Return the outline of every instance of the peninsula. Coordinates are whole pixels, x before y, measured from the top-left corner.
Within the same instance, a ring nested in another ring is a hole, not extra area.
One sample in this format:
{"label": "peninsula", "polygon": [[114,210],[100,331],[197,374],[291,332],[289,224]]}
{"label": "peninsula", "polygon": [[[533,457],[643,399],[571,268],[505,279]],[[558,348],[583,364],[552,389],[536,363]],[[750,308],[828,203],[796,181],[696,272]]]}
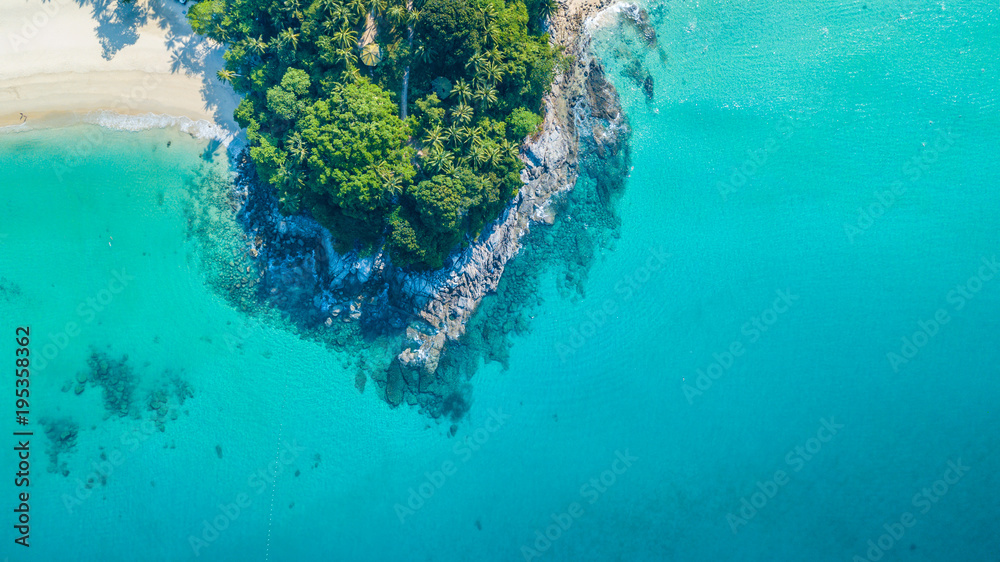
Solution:
{"label": "peninsula", "polygon": [[[610,0],[568,1],[427,0],[420,3],[314,1],[309,3],[207,0],[189,7],[153,0],[96,4],[56,0],[48,5],[19,4],[1,26],[14,40],[0,47],[6,63],[0,77],[0,125],[28,128],[82,121],[128,130],[175,125],[196,135],[230,144],[241,174],[236,186],[244,207],[238,213],[246,230],[247,252],[258,263],[257,291],[275,305],[316,323],[355,322],[379,333],[395,332],[405,340],[390,368],[369,374],[389,404],[419,404],[433,415],[442,415],[464,381],[435,373],[446,343],[459,340],[483,296],[495,291],[508,261],[520,251],[522,238],[533,222],[552,222],[551,197],[574,186],[581,152],[619,161],[598,168],[624,171],[627,128],[614,89],[590,55],[585,23],[610,4]],[[612,7],[608,13],[633,13]]]}

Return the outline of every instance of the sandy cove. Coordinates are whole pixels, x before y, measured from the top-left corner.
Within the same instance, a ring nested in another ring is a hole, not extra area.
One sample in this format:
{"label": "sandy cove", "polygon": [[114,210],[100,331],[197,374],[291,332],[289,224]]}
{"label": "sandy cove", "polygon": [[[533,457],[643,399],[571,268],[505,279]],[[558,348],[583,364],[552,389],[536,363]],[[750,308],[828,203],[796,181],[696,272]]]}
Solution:
{"label": "sandy cove", "polygon": [[[240,100],[231,87],[216,80],[215,72],[223,67],[224,46],[194,34],[184,15],[185,7],[173,0],[137,0],[130,5],[111,0],[84,0],[82,5],[73,0],[0,0],[0,127],[21,124],[23,114],[36,127],[39,123],[60,124],[83,120],[86,115],[102,110],[124,115],[142,115],[150,113],[217,124],[223,137],[232,137],[240,131],[231,114]],[[586,19],[611,3],[607,0],[565,0],[554,16],[549,29],[555,43],[571,48]]]}
{"label": "sandy cove", "polygon": [[[109,123],[110,114],[96,115],[100,111],[129,116],[156,114],[149,124],[163,125],[163,116],[173,116],[176,124],[200,123],[208,135],[227,140],[240,132],[231,114],[240,100],[230,87],[216,79],[216,71],[223,67],[223,46],[194,34],[184,15],[185,7],[172,0],[139,0],[129,5],[113,1],[85,0],[83,6],[72,0],[0,0],[0,127],[20,124],[25,114],[29,128],[84,121]],[[134,118],[128,128],[142,128]]]}

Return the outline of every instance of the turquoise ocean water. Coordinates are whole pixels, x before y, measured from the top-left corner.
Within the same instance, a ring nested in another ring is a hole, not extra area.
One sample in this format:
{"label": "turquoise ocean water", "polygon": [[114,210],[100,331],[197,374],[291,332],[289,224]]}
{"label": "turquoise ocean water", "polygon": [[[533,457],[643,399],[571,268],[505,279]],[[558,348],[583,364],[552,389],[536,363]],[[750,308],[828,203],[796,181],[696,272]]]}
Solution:
{"label": "turquoise ocean water", "polygon": [[[225,172],[225,157],[174,131],[124,133],[84,126],[0,135],[0,330],[30,324],[35,353],[52,352],[32,376],[31,548],[14,545],[13,436],[3,446],[2,555],[12,561],[341,560],[826,560],[987,561],[1000,558],[998,434],[1000,311],[1000,225],[998,83],[998,6],[971,2],[774,2],[673,2],[648,6],[659,40],[650,48],[629,27],[599,31],[595,46],[620,91],[632,128],[632,172],[619,199],[615,244],[596,248],[583,294],[568,298],[557,289],[560,263],[543,273],[529,334],[513,337],[508,370],[489,362],[475,373],[472,409],[451,438],[448,427],[405,407],[390,409],[370,387],[359,395],[353,375],[361,349],[328,350],[281,327],[238,312],[211,288],[211,261],[226,258],[229,209],[197,189],[209,176]],[[182,404],[173,397],[161,429],[132,417],[106,416],[98,387],[74,394],[73,380],[93,351],[129,357],[140,395],[184,380],[193,392]],[[60,472],[50,472],[42,419],[78,423],[75,446],[58,457]],[[13,377],[6,377],[5,427],[13,431]],[[652,100],[630,75],[652,75]],[[84,486],[95,466],[105,466],[105,482]],[[14,362],[13,336],[0,345],[0,356]]]}

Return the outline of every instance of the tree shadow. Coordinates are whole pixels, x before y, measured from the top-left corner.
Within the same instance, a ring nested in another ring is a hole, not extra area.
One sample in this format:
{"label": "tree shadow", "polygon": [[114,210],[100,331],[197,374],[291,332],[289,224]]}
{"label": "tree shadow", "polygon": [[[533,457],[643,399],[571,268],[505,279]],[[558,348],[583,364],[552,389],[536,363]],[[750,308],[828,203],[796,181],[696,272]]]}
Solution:
{"label": "tree shadow", "polygon": [[201,158],[207,162],[213,162],[214,160],[216,151],[219,149],[222,143],[218,139],[210,140],[201,155]]}
{"label": "tree shadow", "polygon": [[205,104],[204,109],[212,114],[214,121],[231,133],[237,133],[240,129],[234,122],[231,105],[239,102],[231,86],[217,79],[216,73],[224,67],[223,53],[227,50],[225,46],[194,32],[180,7],[169,4],[170,0],[150,0],[149,5],[153,20],[162,29],[166,29],[166,45],[170,53],[170,68],[173,73],[181,72],[199,77],[201,81],[201,93]]}
{"label": "tree shadow", "polygon": [[169,52],[171,73],[182,73],[200,78],[205,111],[212,115],[214,121],[228,132],[235,135],[240,131],[233,118],[232,109],[238,99],[231,86],[216,79],[216,72],[224,67],[223,55],[226,46],[194,33],[186,18],[184,8],[172,0],[156,0],[124,2],[120,0],[75,0],[80,7],[89,8],[96,25],[94,30],[102,49],[102,58],[111,61],[121,50],[138,42],[141,28],[147,25],[154,25],[166,31],[166,46]]}
{"label": "tree shadow", "polygon": [[136,1],[126,3],[115,0],[76,0],[81,7],[90,7],[92,17],[96,23],[95,32],[102,48],[102,57],[106,60],[110,60],[123,48],[135,44],[139,37],[139,29],[147,23],[149,15],[148,5],[141,5]]}

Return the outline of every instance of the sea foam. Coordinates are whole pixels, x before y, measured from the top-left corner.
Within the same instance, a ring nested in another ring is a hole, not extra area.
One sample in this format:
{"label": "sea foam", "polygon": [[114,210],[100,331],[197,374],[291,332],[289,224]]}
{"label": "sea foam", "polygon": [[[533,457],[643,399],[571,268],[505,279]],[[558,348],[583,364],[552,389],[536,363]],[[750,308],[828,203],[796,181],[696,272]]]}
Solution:
{"label": "sea foam", "polygon": [[197,138],[207,140],[215,140],[228,147],[238,137],[240,133],[206,120],[193,120],[187,117],[162,114],[149,113],[137,115],[129,115],[103,110],[90,113],[83,118],[84,122],[111,129],[130,131],[140,131],[153,129],[174,127]]}

